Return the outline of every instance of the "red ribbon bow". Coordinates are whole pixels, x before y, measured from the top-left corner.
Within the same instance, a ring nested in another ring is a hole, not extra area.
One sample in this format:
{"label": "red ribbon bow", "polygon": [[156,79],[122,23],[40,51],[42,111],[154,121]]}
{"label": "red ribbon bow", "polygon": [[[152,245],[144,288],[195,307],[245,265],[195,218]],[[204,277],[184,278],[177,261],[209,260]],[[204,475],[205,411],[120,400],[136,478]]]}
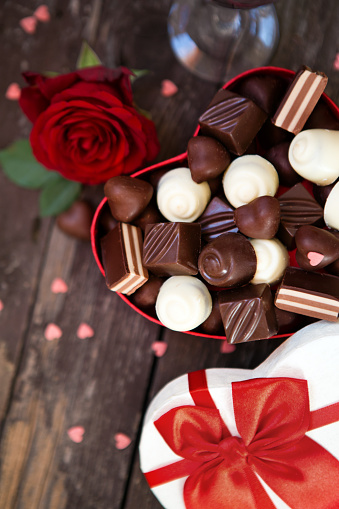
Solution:
{"label": "red ribbon bow", "polygon": [[310,413],[307,381],[287,378],[262,378],[232,383],[232,389],[235,420],[240,437],[232,436],[226,426],[208,391],[205,371],[189,373],[190,391],[197,406],[185,406],[174,408],[155,421],[156,428],[172,450],[184,459],[180,461],[145,474],[151,487],[186,476],[184,488],[184,501],[187,509],[271,509],[275,507],[259,480],[258,476],[286,503],[294,509],[334,509],[339,507],[339,461],[319,444],[304,434],[308,431],[339,420],[339,403]]}

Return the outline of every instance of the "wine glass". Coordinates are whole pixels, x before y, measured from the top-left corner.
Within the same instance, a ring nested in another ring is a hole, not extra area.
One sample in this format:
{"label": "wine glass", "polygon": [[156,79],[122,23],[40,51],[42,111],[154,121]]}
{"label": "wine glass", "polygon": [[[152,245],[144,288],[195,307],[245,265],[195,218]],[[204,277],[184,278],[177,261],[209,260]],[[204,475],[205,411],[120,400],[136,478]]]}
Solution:
{"label": "wine glass", "polygon": [[279,25],[275,8],[271,0],[244,0],[240,2],[228,0],[174,0],[171,7],[168,20],[168,29],[171,46],[178,60],[193,73],[204,79],[217,83],[223,83],[235,76],[251,68],[263,66],[268,64],[276,48],[279,38]]}

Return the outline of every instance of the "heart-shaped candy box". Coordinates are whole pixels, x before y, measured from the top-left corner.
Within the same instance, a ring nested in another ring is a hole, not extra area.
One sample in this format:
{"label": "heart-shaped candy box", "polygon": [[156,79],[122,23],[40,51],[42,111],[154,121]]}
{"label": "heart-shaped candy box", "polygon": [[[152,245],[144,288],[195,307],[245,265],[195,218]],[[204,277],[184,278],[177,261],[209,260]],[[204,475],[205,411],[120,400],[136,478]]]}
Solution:
{"label": "heart-shaped candy box", "polygon": [[[273,67],[254,69],[241,74],[222,87],[238,93],[246,92],[246,79],[253,77],[268,76],[278,78],[283,82],[286,88],[296,74],[291,71]],[[97,209],[93,221],[91,230],[92,250],[99,269],[105,275],[102,261],[100,239],[108,232],[107,227],[102,226],[109,213],[107,198],[104,198]],[[339,108],[323,93],[314,112],[310,127],[325,127],[324,123],[332,129],[339,129]],[[175,168],[188,166],[187,153],[183,153],[173,158],[139,171],[131,176],[144,180],[154,182],[157,174],[161,175]],[[256,152],[264,155],[268,148],[263,146],[270,137],[269,146],[274,146],[277,142],[274,138],[279,128],[274,127],[273,132],[267,121],[256,139],[257,145]],[[160,323],[155,312],[155,308],[141,308],[135,299],[135,295],[117,294],[134,310],[153,322]],[[299,314],[296,321],[290,326],[288,317],[287,324],[280,325],[278,317],[279,328],[277,337],[288,336],[303,325],[309,323],[309,319]],[[226,339],[222,332],[211,332],[199,327],[186,333],[212,338]],[[290,250],[290,265],[295,265],[295,252]],[[305,186],[312,194],[312,183],[304,181]],[[277,195],[286,192],[287,188],[279,187]],[[287,132],[289,141],[294,137]],[[193,135],[197,136],[199,132],[199,127]],[[284,318],[284,311],[279,315]],[[211,292],[215,295],[219,292]]]}
{"label": "heart-shaped candy box", "polygon": [[219,368],[185,374],[167,384],[151,402],[145,417],[140,443],[140,456],[141,468],[154,494],[166,509],[231,509],[235,507],[241,509],[326,509],[339,507],[339,322],[319,321],[302,329],[289,338],[254,370]]}

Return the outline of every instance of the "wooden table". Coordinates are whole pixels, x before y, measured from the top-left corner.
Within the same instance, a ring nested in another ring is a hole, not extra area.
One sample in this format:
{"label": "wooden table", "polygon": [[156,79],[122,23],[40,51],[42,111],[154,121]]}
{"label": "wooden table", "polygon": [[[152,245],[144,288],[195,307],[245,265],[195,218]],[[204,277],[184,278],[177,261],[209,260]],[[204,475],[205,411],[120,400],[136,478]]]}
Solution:
{"label": "wooden table", "polygon": [[[38,217],[38,193],[14,186],[0,171],[1,200],[0,205],[0,298],[3,304],[0,314],[0,386],[1,438],[0,509],[138,509],[160,508],[159,504],[150,491],[139,469],[138,445],[144,412],[151,398],[165,383],[187,371],[211,367],[255,367],[280,343],[278,339],[240,345],[230,354],[220,353],[221,341],[204,339],[166,330],[136,314],[115,294],[108,291],[92,256],[90,244],[67,236],[57,228],[53,219]],[[49,23],[38,23],[36,34],[28,35],[19,26],[19,19],[30,15],[39,4],[32,0],[17,2],[3,0],[1,12],[1,135],[0,146],[4,147],[16,139],[29,136],[30,126],[16,103],[5,98],[5,92],[11,81],[24,85],[20,72],[24,70],[68,72],[74,69],[82,38],[88,40],[106,66],[124,65],[128,67],[149,69],[151,73],[135,83],[135,100],[140,107],[150,111],[157,128],[161,146],[159,161],[184,152],[199,117],[218,87],[195,77],[176,62],[169,45],[166,24],[170,0],[46,0],[52,17]],[[330,77],[327,92],[334,101],[339,102],[339,73],[334,64],[338,52],[339,0],[281,0],[276,4],[281,30],[280,44],[271,64],[296,70],[302,63],[323,71]],[[166,77],[178,85],[178,94],[167,98],[160,95],[161,83]],[[44,331],[48,323],[56,323],[62,330],[62,338],[46,342]],[[68,293],[56,294],[51,292],[51,283],[58,276],[68,284]],[[77,327],[84,321],[95,330],[92,338],[78,339]],[[82,426],[85,431],[82,442],[76,443],[69,438],[67,431],[74,426]],[[115,433],[123,433],[131,438],[131,444],[123,450],[116,449]],[[169,346],[164,357],[155,357],[152,347],[153,341],[163,341]],[[96,204],[104,194],[99,186],[89,190],[89,196]]]}

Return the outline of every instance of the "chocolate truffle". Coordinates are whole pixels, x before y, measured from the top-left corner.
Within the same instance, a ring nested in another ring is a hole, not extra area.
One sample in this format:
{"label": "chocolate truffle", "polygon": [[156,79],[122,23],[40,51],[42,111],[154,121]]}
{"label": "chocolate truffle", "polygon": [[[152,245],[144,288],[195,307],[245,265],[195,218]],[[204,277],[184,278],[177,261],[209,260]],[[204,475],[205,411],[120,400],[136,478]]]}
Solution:
{"label": "chocolate truffle", "polygon": [[304,225],[299,228],[295,236],[295,240],[297,249],[296,256],[296,260],[299,266],[305,270],[310,270],[312,271],[320,269],[336,261],[339,257],[339,239],[329,231],[309,225]]}
{"label": "chocolate truffle", "polygon": [[302,180],[302,178],[292,167],[290,163],[288,158],[288,154],[290,143],[289,141],[285,141],[285,142],[275,145],[268,150],[265,155],[265,158],[272,163],[278,173],[279,177],[279,181],[280,185],[291,187]]}
{"label": "chocolate truffle", "polygon": [[278,230],[280,222],[280,205],[277,198],[269,196],[261,196],[247,204],[237,208],[234,212],[234,218],[236,226],[238,227],[240,232],[249,237],[260,239],[270,239],[274,237]]}
{"label": "chocolate truffle", "polygon": [[249,241],[242,235],[238,233],[225,233],[208,243],[201,251],[198,261],[198,265],[201,276],[211,285],[221,287],[228,287],[239,286],[248,282],[252,279],[256,271],[257,261],[254,249]]}
{"label": "chocolate truffle", "polygon": [[107,197],[109,206],[113,217],[119,221],[129,223],[142,213],[152,198],[153,192],[153,187],[148,182],[128,176],[117,176],[108,180],[104,187],[105,196]]}
{"label": "chocolate truffle", "polygon": [[204,136],[195,136],[190,139],[188,143],[187,150],[188,165],[191,172],[192,178],[195,182],[200,183],[214,178],[221,174],[227,168],[231,161],[231,158],[229,153],[223,145],[217,140],[213,138]]}
{"label": "chocolate truffle", "polygon": [[280,77],[270,75],[258,74],[256,75],[251,75],[244,78],[238,83],[234,89],[235,92],[242,96],[250,99],[255,103],[270,116],[273,115],[278,107],[286,90],[287,86],[285,80]]}
{"label": "chocolate truffle", "polygon": [[250,240],[255,252],[257,260],[257,266],[255,274],[251,282],[253,284],[258,284],[263,283],[274,284],[280,281],[286,268],[289,263],[289,257],[287,249],[279,240],[274,238],[275,239],[254,239]]}
{"label": "chocolate truffle", "polygon": [[65,233],[76,238],[83,240],[90,240],[90,230],[94,212],[92,205],[85,200],[76,200],[69,209],[59,214],[56,220],[57,226]]}

